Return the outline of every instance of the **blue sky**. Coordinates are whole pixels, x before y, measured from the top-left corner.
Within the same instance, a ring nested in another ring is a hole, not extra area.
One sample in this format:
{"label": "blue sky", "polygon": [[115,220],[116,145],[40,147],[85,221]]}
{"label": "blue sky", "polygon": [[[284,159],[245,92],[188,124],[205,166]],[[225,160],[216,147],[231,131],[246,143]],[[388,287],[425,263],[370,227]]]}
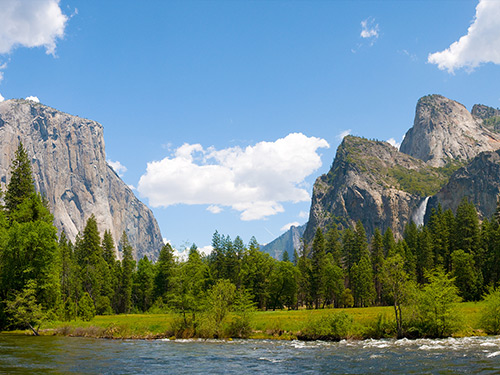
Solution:
{"label": "blue sky", "polygon": [[415,105],[419,97],[436,92],[465,104],[470,109],[475,102],[500,107],[500,1],[206,1],[112,1],[0,0],[0,99],[37,97],[40,102],[65,112],[96,120],[104,126],[107,158],[127,168],[119,171],[126,183],[135,187],[137,196],[152,208],[163,234],[177,249],[195,242],[200,248],[210,244],[214,230],[248,241],[253,234],[263,244],[280,235],[288,223],[306,223],[314,180],[331,166],[342,134],[349,133],[370,138],[400,141],[413,122]]}

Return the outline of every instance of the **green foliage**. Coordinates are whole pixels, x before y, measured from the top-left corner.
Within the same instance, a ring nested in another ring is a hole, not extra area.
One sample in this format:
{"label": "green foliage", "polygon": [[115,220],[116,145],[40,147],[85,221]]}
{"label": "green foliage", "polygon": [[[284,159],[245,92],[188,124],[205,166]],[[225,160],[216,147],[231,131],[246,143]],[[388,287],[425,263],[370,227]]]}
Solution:
{"label": "green foliage", "polygon": [[16,327],[29,328],[31,329],[34,335],[38,336],[39,329],[44,317],[44,313],[42,311],[42,306],[36,302],[36,283],[32,280],[30,280],[22,291],[15,293],[14,298],[11,300],[6,301],[6,311],[10,316],[11,324]]}
{"label": "green foliage", "polygon": [[35,193],[33,181],[31,165],[26,151],[21,142],[20,142],[16,151],[14,159],[11,165],[11,178],[9,182],[5,196],[5,205],[10,217],[11,214],[17,210],[18,206]]}
{"label": "green foliage", "polygon": [[93,319],[96,314],[96,310],[94,304],[94,303],[88,292],[85,292],[78,302],[78,316],[84,321],[89,321]]}
{"label": "green foliage", "polygon": [[396,180],[399,188],[402,190],[412,194],[416,194],[422,197],[425,197],[433,195],[438,192],[441,187],[448,181],[447,176],[436,168],[431,167],[419,169],[414,169],[410,170],[402,166],[397,165],[387,170],[387,174]]}
{"label": "green foliage", "polygon": [[298,338],[310,340],[325,340],[338,341],[347,338],[352,327],[353,320],[352,316],[344,312],[332,313],[309,319]]}
{"label": "green foliage", "polygon": [[480,325],[486,333],[494,335],[500,335],[500,288],[498,287],[494,289],[492,288],[487,295],[484,296],[484,300],[485,304],[481,311],[480,320]]}
{"label": "green foliage", "polygon": [[460,328],[461,318],[456,309],[456,303],[460,302],[460,298],[458,295],[458,289],[454,284],[454,279],[449,277],[442,269],[437,269],[432,272],[427,272],[425,276],[429,281],[417,295],[416,307],[418,314],[418,320],[416,325],[421,335],[428,337],[446,337],[451,335]]}

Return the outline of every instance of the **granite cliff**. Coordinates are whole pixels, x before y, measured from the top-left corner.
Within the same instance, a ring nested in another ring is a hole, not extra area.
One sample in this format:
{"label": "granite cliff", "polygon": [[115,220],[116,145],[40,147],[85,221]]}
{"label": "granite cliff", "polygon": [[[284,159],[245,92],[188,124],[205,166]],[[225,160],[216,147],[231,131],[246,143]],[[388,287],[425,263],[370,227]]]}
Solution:
{"label": "granite cliff", "polygon": [[309,219],[304,235],[307,241],[311,240],[318,226],[324,228],[331,224],[336,224],[345,227],[354,225],[360,219],[369,237],[376,228],[384,230],[390,227],[396,235],[401,234],[406,223],[411,219],[417,221],[422,219],[414,217],[419,207],[427,196],[434,194],[447,182],[447,169],[432,167],[422,161],[402,153],[386,142],[375,141],[352,136],[346,136],[339,147],[333,164],[329,172],[317,179],[314,186]]}
{"label": "granite cliff", "polygon": [[100,231],[109,230],[117,244],[124,230],[136,252],[135,257],[139,258],[145,255],[155,259],[163,244],[159,227],[151,211],[137,199],[131,189],[124,183],[107,163],[106,159],[102,126],[97,122],[70,115],[32,101],[20,100],[8,100],[0,103],[0,177],[3,186],[9,179],[9,167],[15,151],[21,140],[31,158],[36,190],[47,196],[57,229],[64,230],[70,239],[74,240],[77,234],[82,231],[89,216],[95,214]]}
{"label": "granite cliff", "polygon": [[482,152],[487,151],[493,151],[500,148],[500,135],[483,125],[483,119],[477,116],[486,112],[477,107],[475,111],[476,116],[469,112],[462,104],[439,95],[430,95],[422,98],[417,102],[414,124],[412,128],[408,130],[400,147],[400,151],[424,161],[431,166],[440,167],[445,165],[452,161],[466,162]]}
{"label": "granite cliff", "polygon": [[316,180],[313,190],[311,209],[304,236],[310,243],[318,226],[325,229],[332,224],[344,227],[353,225],[360,219],[369,237],[377,227],[383,231],[390,227],[397,237],[401,236],[405,225],[411,220],[421,225],[429,216],[432,208],[440,204],[445,209],[455,210],[463,197],[467,197],[477,206],[482,217],[490,217],[496,207],[497,198],[500,191],[500,148],[500,110],[482,105],[475,105],[470,113],[462,104],[439,95],[430,95],[420,99],[417,104],[413,127],[408,131],[399,150],[386,143],[350,136],[345,137],[338,150],[330,171]]}

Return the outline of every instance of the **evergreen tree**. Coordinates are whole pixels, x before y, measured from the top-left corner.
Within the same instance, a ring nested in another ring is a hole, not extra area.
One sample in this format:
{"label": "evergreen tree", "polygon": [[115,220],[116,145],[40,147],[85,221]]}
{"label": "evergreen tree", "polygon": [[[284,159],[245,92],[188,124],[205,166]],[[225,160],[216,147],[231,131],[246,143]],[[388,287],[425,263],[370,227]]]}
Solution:
{"label": "evergreen tree", "polygon": [[161,298],[166,302],[168,298],[167,296],[171,291],[173,287],[172,280],[175,263],[173,252],[171,245],[167,243],[161,250],[156,265],[156,272],[154,282],[154,293],[155,299]]}
{"label": "evergreen tree", "polygon": [[321,294],[323,297],[323,307],[328,306],[333,304],[336,307],[340,307],[341,303],[341,297],[344,290],[344,277],[342,269],[334,258],[332,253],[327,253],[324,259],[324,265],[322,271]]}
{"label": "evergreen tree", "polygon": [[240,278],[242,282],[242,287],[248,290],[253,295],[255,304],[261,309],[265,307],[268,299],[269,290],[268,287],[269,278],[273,267],[273,260],[269,255],[259,251],[259,246],[255,238],[253,236],[249,244],[248,249],[243,256],[240,273]]}
{"label": "evergreen tree", "polygon": [[357,264],[353,266],[351,271],[352,275],[352,282],[354,302],[355,306],[362,307],[366,307],[371,305],[375,296],[375,290],[373,280],[373,272],[371,263],[367,255],[364,255]]}
{"label": "evergreen tree", "polygon": [[34,194],[35,194],[34,182],[32,172],[31,164],[26,151],[21,142],[20,142],[16,151],[14,159],[11,165],[11,176],[5,196],[5,204],[9,217],[17,209],[20,204]]}
{"label": "evergreen tree", "polygon": [[139,260],[137,267],[137,271],[134,275],[132,298],[134,306],[140,311],[145,312],[151,307],[154,301],[153,299],[154,283],[154,264],[145,256]]}
{"label": "evergreen tree", "polygon": [[342,257],[342,244],[340,240],[340,235],[335,225],[329,228],[326,234],[325,239],[326,243],[325,250],[327,254],[332,254],[333,258],[335,264],[340,265]]}
{"label": "evergreen tree", "polygon": [[322,297],[321,293],[322,289],[323,274],[324,260],[326,254],[325,249],[325,240],[322,231],[318,226],[315,236],[313,240],[312,248],[311,263],[310,281],[309,283],[310,287],[311,297],[314,303],[316,309],[318,309],[320,305]]}
{"label": "evergreen tree", "polygon": [[75,247],[75,258],[79,268],[80,281],[83,291],[88,293],[94,304],[102,294],[102,288],[108,286],[109,278],[108,267],[103,257],[103,252],[101,246],[101,242],[96,219],[92,214],[87,221],[80,241],[76,242]]}
{"label": "evergreen tree", "polygon": [[383,238],[384,257],[389,257],[395,255],[396,242],[394,238],[394,235],[391,228],[389,226],[384,233]]}
{"label": "evergreen tree", "polygon": [[120,247],[122,252],[121,271],[122,269],[120,283],[119,304],[120,308],[119,312],[124,313],[129,313],[132,308],[132,299],[133,277],[133,273],[135,269],[136,264],[133,255],[133,249],[129,242],[128,237],[124,231],[120,240]]}
{"label": "evergreen tree", "polygon": [[378,228],[376,228],[371,242],[371,261],[373,270],[375,290],[376,292],[376,301],[379,305],[382,300],[382,270],[384,262],[384,253],[383,238]]}

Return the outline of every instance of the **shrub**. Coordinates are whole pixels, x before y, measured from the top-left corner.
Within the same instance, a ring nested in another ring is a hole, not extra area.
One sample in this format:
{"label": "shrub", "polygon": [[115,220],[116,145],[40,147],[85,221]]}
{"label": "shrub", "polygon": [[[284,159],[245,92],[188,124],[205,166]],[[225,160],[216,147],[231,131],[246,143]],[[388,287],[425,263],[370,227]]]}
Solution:
{"label": "shrub", "polygon": [[486,333],[496,335],[500,334],[500,288],[498,287],[495,289],[490,289],[489,293],[484,297],[485,305],[481,311],[480,316],[480,326]]}
{"label": "shrub", "polygon": [[325,340],[338,341],[348,337],[353,321],[352,316],[344,312],[334,313],[310,319],[306,324],[302,332],[298,336],[299,339],[310,340]]}

